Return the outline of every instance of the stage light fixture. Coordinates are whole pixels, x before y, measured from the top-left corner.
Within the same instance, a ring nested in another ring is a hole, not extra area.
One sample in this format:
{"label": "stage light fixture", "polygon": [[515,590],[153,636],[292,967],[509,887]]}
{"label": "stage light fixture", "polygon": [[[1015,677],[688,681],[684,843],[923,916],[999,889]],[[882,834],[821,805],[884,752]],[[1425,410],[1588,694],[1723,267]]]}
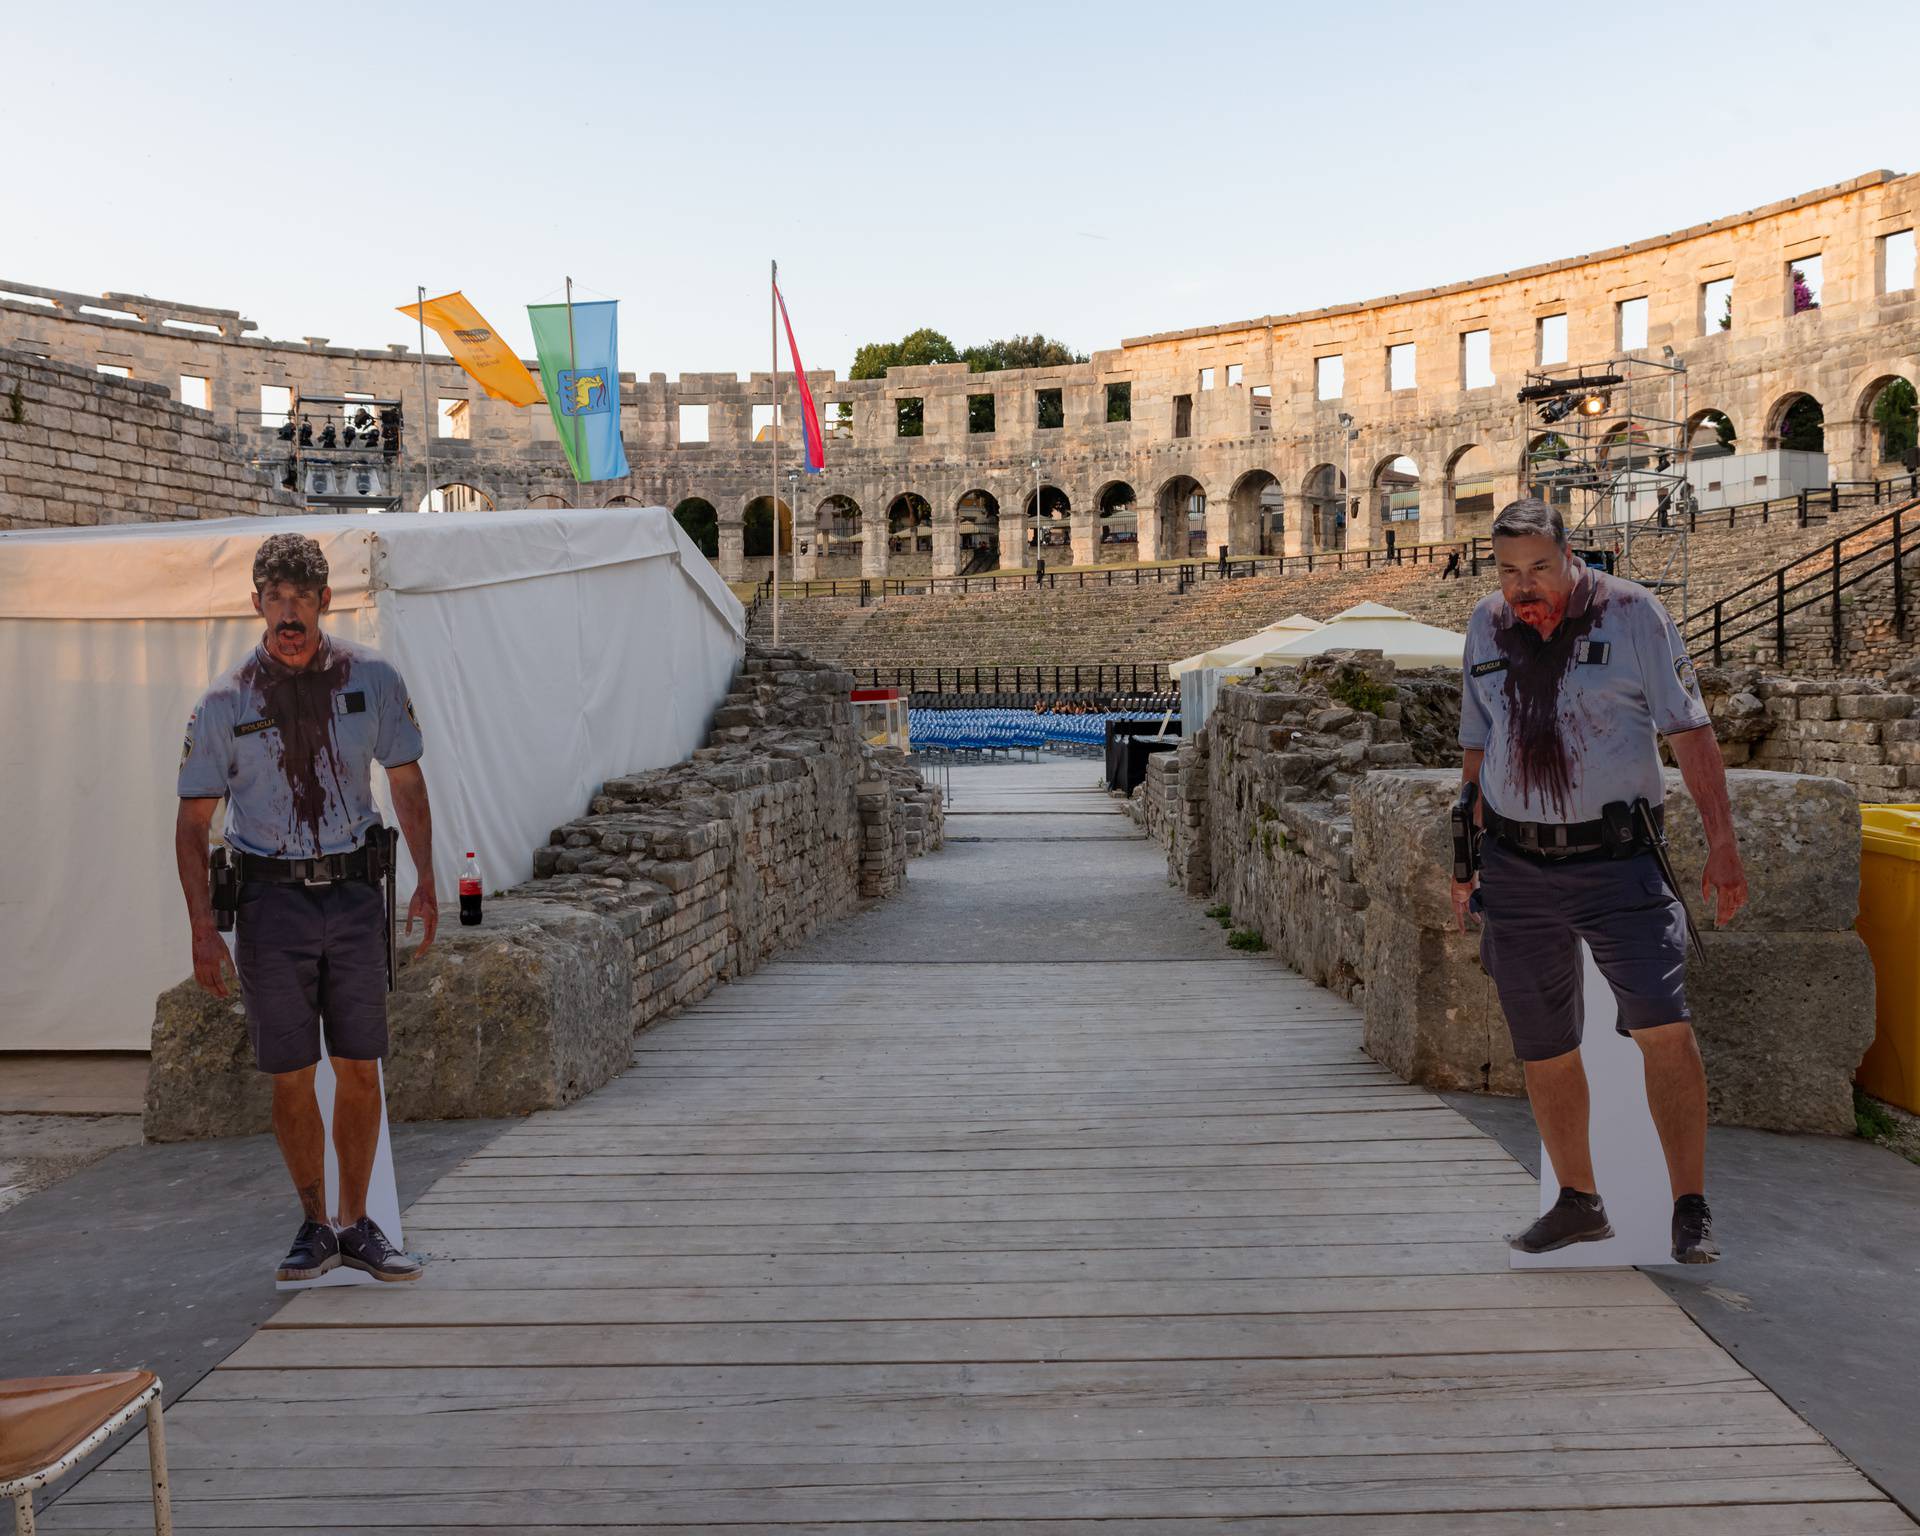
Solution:
{"label": "stage light fixture", "polygon": [[295,435],[295,426],[291,419],[282,422],[277,434],[280,441],[292,441]]}
{"label": "stage light fixture", "polygon": [[1561,396],[1543,402],[1538,409],[1538,415],[1543,424],[1552,425],[1562,420],[1573,411],[1576,397],[1568,396]]}
{"label": "stage light fixture", "polygon": [[352,427],[366,429],[373,421],[373,415],[364,407],[357,408],[351,420]]}
{"label": "stage light fixture", "polygon": [[302,447],[310,447],[313,443],[313,431],[310,421],[303,415],[300,420],[298,431],[298,444]]}
{"label": "stage light fixture", "polygon": [[350,423],[342,429],[341,440],[341,447],[349,449],[355,446],[356,434],[353,427]]}
{"label": "stage light fixture", "polygon": [[321,433],[318,446],[323,449],[332,450],[338,446],[337,434],[333,424],[328,422]]}
{"label": "stage light fixture", "polygon": [[1603,391],[1598,391],[1584,395],[1579,399],[1578,408],[1581,413],[1588,416],[1595,416],[1605,411],[1609,402],[1609,395]]}

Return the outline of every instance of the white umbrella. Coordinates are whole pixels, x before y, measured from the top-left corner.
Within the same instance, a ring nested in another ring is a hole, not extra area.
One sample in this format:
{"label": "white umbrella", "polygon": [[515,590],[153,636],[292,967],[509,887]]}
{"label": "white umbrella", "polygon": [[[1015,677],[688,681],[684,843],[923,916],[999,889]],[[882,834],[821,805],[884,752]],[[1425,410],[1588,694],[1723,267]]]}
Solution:
{"label": "white umbrella", "polygon": [[1177,677],[1188,671],[1207,668],[1223,668],[1244,665],[1249,656],[1263,654],[1277,646],[1321,627],[1318,621],[1299,612],[1249,635],[1184,659],[1169,666],[1170,675]]}
{"label": "white umbrella", "polygon": [[1303,658],[1340,650],[1376,650],[1400,667],[1460,666],[1464,651],[1464,634],[1422,622],[1403,612],[1372,602],[1361,602],[1309,633],[1298,635],[1258,655],[1245,658],[1243,665],[1274,666],[1295,664]]}

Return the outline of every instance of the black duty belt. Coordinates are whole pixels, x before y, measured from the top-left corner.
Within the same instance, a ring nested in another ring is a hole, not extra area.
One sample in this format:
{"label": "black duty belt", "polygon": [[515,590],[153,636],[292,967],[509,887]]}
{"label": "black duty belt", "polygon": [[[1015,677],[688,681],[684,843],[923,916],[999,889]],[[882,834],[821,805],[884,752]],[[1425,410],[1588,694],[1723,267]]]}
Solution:
{"label": "black duty belt", "polygon": [[[1483,810],[1485,830],[1506,848],[1532,857],[1550,859],[1573,858],[1621,857],[1651,850],[1654,845],[1637,828],[1624,836],[1618,823],[1611,831],[1606,817],[1579,823],[1538,823],[1517,821],[1500,815],[1489,808]],[[1663,807],[1649,807],[1655,832],[1664,835]]]}
{"label": "black duty belt", "polygon": [[239,878],[242,883],[254,882],[272,884],[322,885],[351,881],[376,881],[378,877],[370,844],[347,853],[327,855],[306,859],[274,859],[243,853],[239,854]]}

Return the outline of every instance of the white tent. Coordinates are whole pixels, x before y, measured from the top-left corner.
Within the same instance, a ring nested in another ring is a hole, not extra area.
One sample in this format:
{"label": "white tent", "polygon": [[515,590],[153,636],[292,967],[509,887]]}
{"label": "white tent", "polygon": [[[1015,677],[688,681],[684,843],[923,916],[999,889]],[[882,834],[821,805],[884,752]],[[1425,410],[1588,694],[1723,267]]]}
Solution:
{"label": "white tent", "polygon": [[0,1050],[146,1049],[156,994],[190,973],[188,929],[174,866],[175,773],[187,720],[201,692],[245,657],[261,631],[250,605],[252,555],[267,534],[293,529],[318,539],[333,569],[331,632],[379,648],[405,675],[424,734],[443,921],[457,921],[456,885],[463,852],[475,849],[489,889],[522,881],[551,828],[583,812],[593,788],[610,776],[680,760],[700,744],[743,648],[743,607],[663,507],[456,514],[357,514],[134,525],[84,530],[0,532],[0,763],[7,792],[0,799]]}
{"label": "white tent", "polygon": [[1318,621],[1299,612],[1249,635],[1176,662],[1169,667],[1170,676],[1179,677],[1189,671],[1211,668],[1230,668],[1244,664],[1248,657],[1265,654],[1278,646],[1321,627]]}
{"label": "white tent", "polygon": [[1264,667],[1294,664],[1302,658],[1340,650],[1378,650],[1399,667],[1460,666],[1464,651],[1464,634],[1419,621],[1405,613],[1374,602],[1362,602],[1340,613],[1309,634],[1297,636],[1263,654],[1247,658],[1248,663]]}

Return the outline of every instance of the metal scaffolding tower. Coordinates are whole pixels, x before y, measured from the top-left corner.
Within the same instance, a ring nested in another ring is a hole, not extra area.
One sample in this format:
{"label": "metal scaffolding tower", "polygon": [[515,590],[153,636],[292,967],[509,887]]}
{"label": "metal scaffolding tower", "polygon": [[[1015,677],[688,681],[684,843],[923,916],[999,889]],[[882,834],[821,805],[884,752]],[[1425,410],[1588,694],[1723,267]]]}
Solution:
{"label": "metal scaffolding tower", "polygon": [[1687,613],[1689,561],[1688,544],[1694,493],[1687,473],[1690,455],[1686,364],[1668,348],[1660,359],[1626,354],[1600,362],[1531,371],[1518,398],[1528,432],[1524,474],[1527,492],[1562,508],[1573,547],[1582,557],[1659,593],[1677,618]]}

